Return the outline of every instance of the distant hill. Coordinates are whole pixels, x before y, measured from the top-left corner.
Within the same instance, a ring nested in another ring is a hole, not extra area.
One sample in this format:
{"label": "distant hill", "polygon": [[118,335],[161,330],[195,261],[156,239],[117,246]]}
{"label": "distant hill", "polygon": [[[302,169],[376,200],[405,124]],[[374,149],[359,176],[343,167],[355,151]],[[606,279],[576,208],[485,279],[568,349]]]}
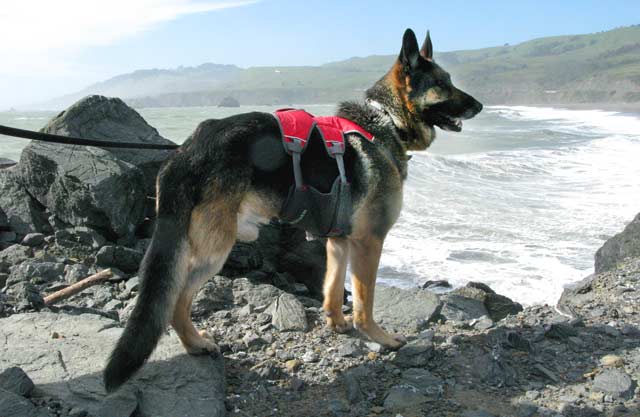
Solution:
{"label": "distant hill", "polygon": [[[542,38],[518,44],[472,50],[436,53],[435,60],[452,74],[454,82],[487,104],[640,103],[640,24],[593,34]],[[233,97],[243,104],[285,104],[330,103],[345,99],[357,98],[389,69],[397,55],[386,55],[352,58],[319,66],[252,67],[245,70],[232,65],[205,64],[194,68],[179,68],[175,70],[144,70],[119,76],[92,86],[78,93],[52,101],[62,107],[89,93],[119,96],[136,107],[218,105],[224,97]]]}

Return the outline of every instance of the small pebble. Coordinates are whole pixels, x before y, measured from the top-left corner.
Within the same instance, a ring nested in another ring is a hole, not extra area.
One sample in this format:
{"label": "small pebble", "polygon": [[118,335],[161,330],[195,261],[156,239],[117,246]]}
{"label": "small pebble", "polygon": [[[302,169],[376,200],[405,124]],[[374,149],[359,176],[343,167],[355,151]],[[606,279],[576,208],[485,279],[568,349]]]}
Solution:
{"label": "small pebble", "polygon": [[606,367],[620,367],[624,365],[624,360],[620,356],[614,355],[606,355],[600,359],[600,362],[601,366]]}
{"label": "small pebble", "polygon": [[300,360],[296,359],[293,359],[286,361],[285,364],[286,369],[291,372],[295,372],[302,364],[302,362]]}

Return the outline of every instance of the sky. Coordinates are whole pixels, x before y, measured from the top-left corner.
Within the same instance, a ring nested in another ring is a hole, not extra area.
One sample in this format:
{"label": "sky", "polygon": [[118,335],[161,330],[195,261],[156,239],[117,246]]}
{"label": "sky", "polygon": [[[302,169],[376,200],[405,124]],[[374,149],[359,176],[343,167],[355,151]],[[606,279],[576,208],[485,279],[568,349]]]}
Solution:
{"label": "sky", "polygon": [[399,50],[403,31],[411,26],[420,38],[430,29],[436,51],[471,49],[522,42],[533,38],[557,35],[591,33],[640,23],[640,1],[542,1],[374,0],[367,1],[299,0],[2,0],[0,10],[0,109],[22,106],[80,90],[88,85],[120,74],[148,68],[171,68],[197,65],[207,62],[238,65],[242,67],[270,65],[316,65],[357,56],[377,54],[396,54]]}

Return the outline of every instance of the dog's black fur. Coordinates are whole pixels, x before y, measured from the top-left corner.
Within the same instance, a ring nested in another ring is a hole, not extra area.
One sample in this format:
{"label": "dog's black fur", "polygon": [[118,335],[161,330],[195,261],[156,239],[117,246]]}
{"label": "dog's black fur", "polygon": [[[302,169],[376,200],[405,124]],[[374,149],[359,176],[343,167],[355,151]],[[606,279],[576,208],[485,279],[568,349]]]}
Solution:
{"label": "dog's black fur", "polygon": [[[168,323],[173,324],[189,352],[198,353],[215,350],[215,345],[204,341],[189,331],[190,320],[179,314],[179,308],[190,308],[190,297],[204,280],[218,272],[234,240],[218,246],[198,235],[198,229],[209,228],[211,240],[225,240],[227,235],[217,230],[226,222],[233,222],[245,206],[253,210],[266,210],[267,215],[277,215],[294,180],[291,158],[283,150],[278,124],[272,114],[253,112],[201,123],[185,144],[166,161],[158,176],[158,219],[152,242],[143,260],[140,273],[142,283],[138,301],[105,370],[105,385],[108,391],[116,389],[134,374],[150,356]],[[433,51],[429,35],[420,51],[413,31],[407,30],[398,60],[390,72],[365,93],[368,103],[346,102],[339,104],[337,115],[352,120],[374,135],[375,139],[372,143],[356,135],[349,135],[344,160],[352,191],[355,231],[347,239],[355,245],[371,239],[382,241],[398,216],[402,197],[402,183],[407,175],[407,150],[425,150],[435,138],[434,125],[449,130],[461,130],[455,119],[472,118],[483,106],[470,96],[453,86],[449,75],[433,61]],[[338,173],[335,161],[328,156],[320,139],[313,136],[301,160],[305,182],[324,192],[329,190]],[[372,338],[391,348],[397,347],[402,343],[390,337],[363,312],[360,316],[354,313],[354,324]],[[343,327],[342,312],[327,311],[329,325]],[[325,295],[325,309],[330,309],[328,300],[341,296],[337,292]],[[210,244],[214,253],[201,255],[200,248]],[[200,214],[208,209],[215,220],[205,221]],[[260,204],[248,204],[249,195]],[[377,269],[377,259],[373,253],[372,262]]]}

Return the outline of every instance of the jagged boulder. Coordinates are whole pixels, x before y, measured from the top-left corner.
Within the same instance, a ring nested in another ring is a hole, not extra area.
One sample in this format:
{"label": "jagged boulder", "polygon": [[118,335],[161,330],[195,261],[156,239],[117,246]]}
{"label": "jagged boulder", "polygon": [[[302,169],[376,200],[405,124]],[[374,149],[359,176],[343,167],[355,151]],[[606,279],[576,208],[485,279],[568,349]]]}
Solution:
{"label": "jagged boulder", "polygon": [[49,227],[43,207],[28,193],[15,168],[0,170],[0,230],[9,229],[21,235],[25,235],[29,233],[46,231]]}
{"label": "jagged boulder", "polygon": [[[34,141],[23,150],[19,166],[21,179],[27,191],[60,220],[71,225],[86,226],[103,231],[108,236],[114,237],[131,235],[144,219],[145,196],[153,192],[155,177],[162,161],[169,155],[170,151],[103,148],[55,144]],[[159,135],[156,129],[147,124],[141,116],[119,99],[99,96],[89,96],[76,103],[49,122],[42,131],[50,133],[117,142],[126,142],[168,144],[172,143]]]}
{"label": "jagged boulder", "polygon": [[425,328],[430,321],[434,320],[442,308],[442,304],[438,296],[428,291],[420,289],[415,289],[407,290],[379,285],[377,285],[375,292],[373,311],[374,318],[381,324],[386,327],[390,327],[388,330],[394,329],[400,331],[419,331]]}
{"label": "jagged boulder", "polygon": [[596,252],[595,259],[595,274],[614,269],[619,262],[627,258],[640,256],[640,212],[625,228],[623,231],[608,239],[600,249]]}
{"label": "jagged boulder", "polygon": [[483,316],[489,316],[491,320],[496,321],[502,320],[509,315],[514,315],[523,310],[523,306],[507,297],[496,293],[490,287],[485,284],[477,282],[470,282],[464,287],[459,288],[443,296],[444,304],[442,311],[442,315],[448,320],[466,321],[479,318]]}
{"label": "jagged boulder", "polygon": [[21,367],[35,384],[40,395],[59,399],[70,406],[89,414],[99,416],[114,416],[121,409],[137,410],[136,415],[164,417],[177,416],[226,416],[224,370],[222,357],[188,356],[173,331],[162,339],[150,359],[136,376],[115,393],[108,396],[103,388],[102,373],[109,354],[122,332],[116,321],[102,316],[90,314],[70,314],[42,312],[19,314],[0,319],[0,337],[5,342],[0,348],[0,370],[12,367]]}

